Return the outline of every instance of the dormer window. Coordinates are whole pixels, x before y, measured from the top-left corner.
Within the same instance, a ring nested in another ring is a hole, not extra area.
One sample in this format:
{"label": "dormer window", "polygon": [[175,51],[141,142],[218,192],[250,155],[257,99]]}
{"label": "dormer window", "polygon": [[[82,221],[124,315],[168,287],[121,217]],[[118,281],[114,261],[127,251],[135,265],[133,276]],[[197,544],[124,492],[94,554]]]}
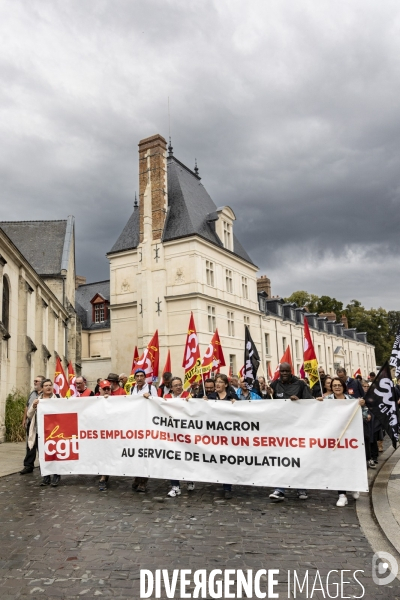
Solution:
{"label": "dormer window", "polygon": [[94,298],[90,301],[92,305],[92,322],[98,324],[103,323],[108,320],[108,301],[104,297],[97,293]]}
{"label": "dormer window", "polygon": [[101,323],[105,321],[105,303],[99,303],[94,306],[94,322],[97,323]]}
{"label": "dormer window", "polygon": [[232,245],[231,241],[232,233],[232,228],[231,224],[225,221],[223,221],[224,241],[224,247],[228,249],[231,249]]}
{"label": "dormer window", "polygon": [[232,252],[234,251],[233,234],[233,223],[236,219],[235,215],[231,208],[227,206],[217,208],[216,212],[218,216],[215,226],[217,235],[218,235],[222,243],[223,247]]}

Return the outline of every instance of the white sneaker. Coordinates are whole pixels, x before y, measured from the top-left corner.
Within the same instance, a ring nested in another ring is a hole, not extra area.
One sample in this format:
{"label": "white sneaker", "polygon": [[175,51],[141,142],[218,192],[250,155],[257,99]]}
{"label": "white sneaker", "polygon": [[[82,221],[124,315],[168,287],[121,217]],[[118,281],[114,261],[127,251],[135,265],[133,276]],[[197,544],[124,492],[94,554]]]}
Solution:
{"label": "white sneaker", "polygon": [[181,495],[181,491],[180,487],[176,486],[173,486],[170,491],[169,491],[167,495],[170,497],[175,497]]}
{"label": "white sneaker", "polygon": [[360,494],[357,490],[356,492],[352,492],[352,496],[354,500],[358,500],[360,496]]}
{"label": "white sneaker", "polygon": [[343,507],[347,505],[348,503],[347,496],[344,494],[340,494],[338,500],[336,504],[336,506],[341,507]]}
{"label": "white sneaker", "polygon": [[189,491],[193,491],[195,489],[195,485],[194,482],[188,482],[187,485],[187,490]]}

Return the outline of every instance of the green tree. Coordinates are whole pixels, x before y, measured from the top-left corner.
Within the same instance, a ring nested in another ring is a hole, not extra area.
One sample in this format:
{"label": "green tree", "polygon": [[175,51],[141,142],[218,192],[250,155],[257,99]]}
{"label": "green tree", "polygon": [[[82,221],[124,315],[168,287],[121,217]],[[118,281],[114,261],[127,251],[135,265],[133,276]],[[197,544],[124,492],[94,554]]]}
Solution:
{"label": "green tree", "polygon": [[400,326],[400,311],[388,311],[388,318],[389,334],[391,338],[393,344],[394,341]]}
{"label": "green tree", "polygon": [[391,350],[392,342],[390,341],[388,315],[387,311],[382,308],[366,310],[359,300],[353,300],[346,306],[345,313],[348,319],[349,327],[356,327],[359,332],[366,332],[369,343],[375,346],[376,364],[381,365],[389,358]]}

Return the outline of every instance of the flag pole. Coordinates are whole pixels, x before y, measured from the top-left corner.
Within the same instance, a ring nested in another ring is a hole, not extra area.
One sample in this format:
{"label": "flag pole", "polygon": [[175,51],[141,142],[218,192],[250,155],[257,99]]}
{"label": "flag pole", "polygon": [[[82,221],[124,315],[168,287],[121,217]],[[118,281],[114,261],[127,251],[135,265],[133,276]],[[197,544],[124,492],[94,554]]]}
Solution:
{"label": "flag pole", "polygon": [[334,450],[336,449],[342,438],[355,416],[357,412],[360,407],[359,403],[357,401],[357,405],[352,415],[348,421],[346,425],[341,434],[337,440],[335,445],[333,449]]}

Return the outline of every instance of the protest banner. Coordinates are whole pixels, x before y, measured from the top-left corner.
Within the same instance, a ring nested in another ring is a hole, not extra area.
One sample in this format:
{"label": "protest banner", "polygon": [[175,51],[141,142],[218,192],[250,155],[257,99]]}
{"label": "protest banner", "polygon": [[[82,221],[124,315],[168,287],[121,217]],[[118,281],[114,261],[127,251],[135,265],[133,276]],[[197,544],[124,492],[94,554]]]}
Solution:
{"label": "protest banner", "polygon": [[38,409],[39,453],[42,474],[106,474],[276,487],[368,491],[362,419],[360,411],[351,422],[335,451],[336,441],[354,411],[356,400],[299,400],[294,402],[289,400],[241,401],[236,402],[195,399],[189,400],[115,396],[106,398],[52,399],[39,401]]}

